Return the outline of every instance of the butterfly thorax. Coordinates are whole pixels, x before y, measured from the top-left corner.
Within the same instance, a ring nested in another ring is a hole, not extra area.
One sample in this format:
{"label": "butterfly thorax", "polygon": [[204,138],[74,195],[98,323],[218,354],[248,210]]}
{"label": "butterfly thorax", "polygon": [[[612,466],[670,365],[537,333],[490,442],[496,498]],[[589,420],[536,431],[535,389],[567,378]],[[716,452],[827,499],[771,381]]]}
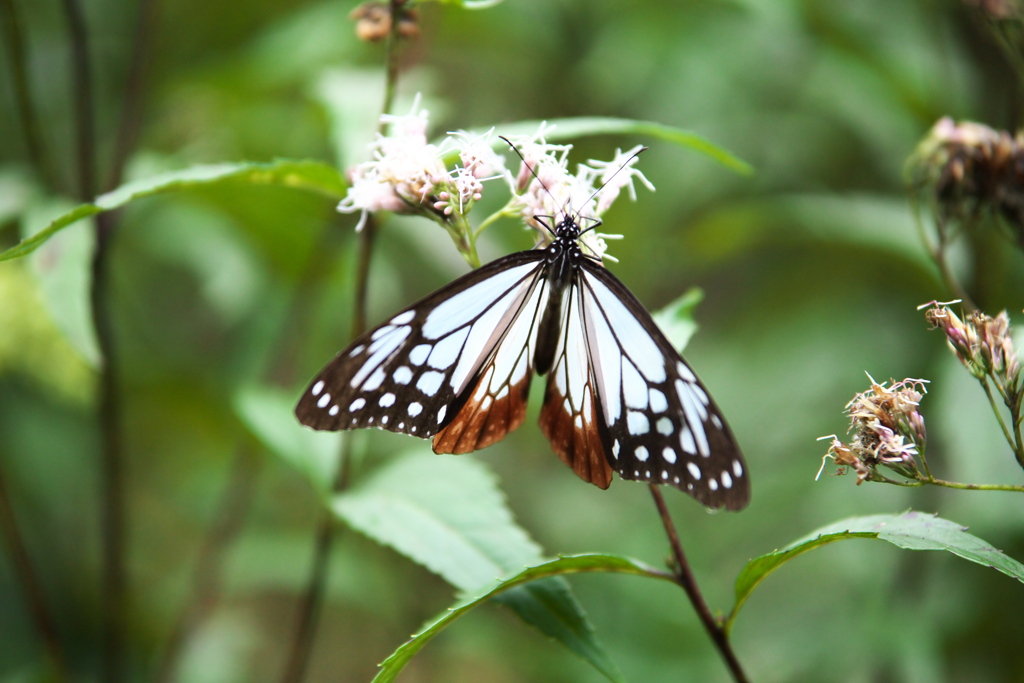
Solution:
{"label": "butterfly thorax", "polygon": [[563,308],[567,292],[582,259],[586,258],[578,243],[581,232],[578,224],[571,215],[566,215],[558,224],[554,230],[555,238],[546,248],[548,256],[547,263],[546,280],[549,286],[549,294],[538,329],[534,363],[537,372],[542,375],[547,373],[553,363],[558,341],[559,334],[562,328]]}

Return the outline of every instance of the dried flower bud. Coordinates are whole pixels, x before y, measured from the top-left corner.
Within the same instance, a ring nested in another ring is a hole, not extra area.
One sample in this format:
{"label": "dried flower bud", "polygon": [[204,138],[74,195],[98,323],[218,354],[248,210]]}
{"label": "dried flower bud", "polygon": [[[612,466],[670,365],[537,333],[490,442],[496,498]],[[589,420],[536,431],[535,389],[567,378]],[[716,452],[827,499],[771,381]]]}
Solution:
{"label": "dried flower bud", "polygon": [[978,379],[992,377],[1004,398],[1011,399],[1021,391],[1022,381],[1020,361],[1010,333],[1010,322],[1007,313],[1003,311],[993,318],[979,311],[973,312],[967,316],[966,322],[961,321],[945,304],[931,301],[925,315],[932,328],[941,328],[945,334],[950,347],[964,366]]}
{"label": "dried flower bud", "polygon": [[[350,19],[356,21],[356,34],[359,39],[368,42],[376,42],[386,39],[391,30],[391,5],[386,2],[371,0],[356,7],[350,14]],[[402,6],[397,9],[399,14],[397,32],[401,38],[413,38],[419,36],[418,17],[418,12],[415,8]]]}
{"label": "dried flower bud", "polygon": [[907,167],[908,182],[913,190],[928,196],[934,204],[939,222],[955,221],[970,222],[984,214],[1002,219],[1013,232],[1018,243],[1024,248],[1024,137],[971,122],[954,123],[952,119],[946,117],[938,121],[908,160]]}
{"label": "dried flower bud", "polygon": [[827,457],[832,457],[840,467],[849,466],[858,473],[858,483],[870,479],[878,466],[884,466],[911,480],[919,475],[915,456],[923,454],[927,438],[924,420],[919,411],[919,405],[927,380],[907,379],[887,387],[871,379],[871,389],[856,395],[845,407],[850,421],[851,442],[847,446],[833,436]]}

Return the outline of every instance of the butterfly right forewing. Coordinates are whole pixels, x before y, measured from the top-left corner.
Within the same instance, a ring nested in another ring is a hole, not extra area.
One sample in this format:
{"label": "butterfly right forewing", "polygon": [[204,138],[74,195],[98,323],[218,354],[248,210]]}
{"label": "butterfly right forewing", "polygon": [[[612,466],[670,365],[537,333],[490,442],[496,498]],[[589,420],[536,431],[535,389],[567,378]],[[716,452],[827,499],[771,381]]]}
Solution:
{"label": "butterfly right forewing", "polygon": [[740,509],[749,502],[750,490],[744,459],[725,418],[691,369],[661,332],[641,303],[607,269],[587,262],[581,270],[583,327],[600,404],[599,425],[611,466],[625,479],[671,485],[687,492],[710,508]]}

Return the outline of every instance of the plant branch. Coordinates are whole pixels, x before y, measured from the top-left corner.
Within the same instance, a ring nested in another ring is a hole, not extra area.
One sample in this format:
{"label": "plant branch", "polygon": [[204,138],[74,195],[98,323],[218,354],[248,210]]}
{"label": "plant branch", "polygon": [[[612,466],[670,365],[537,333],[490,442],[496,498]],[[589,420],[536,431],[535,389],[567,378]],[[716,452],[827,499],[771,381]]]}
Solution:
{"label": "plant branch", "polygon": [[57,629],[47,605],[42,587],[20,533],[2,474],[0,471],[0,529],[13,563],[15,572],[23,588],[33,622],[52,663],[54,679],[61,682],[69,681],[69,673]]}
{"label": "plant branch", "polygon": [[[317,526],[312,570],[305,594],[299,608],[298,622],[293,638],[282,680],[286,683],[302,683],[307,671],[326,586],[330,557],[336,529],[335,518],[327,509]],[[352,339],[358,336],[366,329],[369,272],[376,230],[376,222],[371,214],[359,234],[358,258],[352,322]],[[398,72],[398,15],[405,0],[390,0],[391,23],[387,42],[385,60],[385,86],[381,113],[386,114],[392,110],[397,90]],[[347,489],[351,475],[352,440],[345,437],[342,441],[337,474],[332,487],[332,494],[336,495]],[[378,123],[377,133],[384,134],[386,125],[382,116]]]}
{"label": "plant branch", "polygon": [[53,190],[57,190],[57,175],[47,152],[39,122],[32,100],[27,69],[27,53],[19,16],[13,0],[0,0],[0,12],[3,24],[6,28],[4,43],[8,45],[13,87],[16,107],[29,157],[43,183]]}
{"label": "plant branch", "polygon": [[1002,430],[1004,437],[1010,446],[1015,452],[1020,461],[1020,453],[1014,438],[1006,424],[1003,418],[998,404],[995,400],[988,382],[987,378],[983,376],[978,379],[983,388],[992,408],[994,414]]}
{"label": "plant branch", "polygon": [[676,567],[674,568],[675,580],[685,591],[708,633],[737,683],[744,683],[748,680],[740,664],[733,651],[724,625],[713,616],[698,587],[694,576],[685,557],[677,532],[661,493],[657,486],[652,484],[650,489],[664,526],[671,546]]}
{"label": "plant branch", "polygon": [[243,445],[235,456],[230,475],[213,522],[201,546],[193,573],[192,594],[188,604],[179,615],[157,669],[154,679],[157,683],[168,683],[175,680],[176,667],[182,651],[195,634],[202,623],[212,611],[221,588],[220,576],[228,548],[242,528],[250,506],[260,463],[249,445]]}

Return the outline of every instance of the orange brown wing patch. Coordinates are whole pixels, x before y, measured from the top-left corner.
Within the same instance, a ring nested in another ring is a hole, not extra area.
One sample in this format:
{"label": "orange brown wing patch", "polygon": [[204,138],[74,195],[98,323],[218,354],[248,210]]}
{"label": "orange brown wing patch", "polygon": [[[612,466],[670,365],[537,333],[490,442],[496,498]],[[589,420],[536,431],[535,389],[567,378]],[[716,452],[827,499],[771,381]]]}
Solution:
{"label": "orange brown wing patch", "polygon": [[562,395],[552,377],[548,382],[545,400],[540,417],[540,427],[549,440],[553,449],[566,464],[582,479],[606,490],[610,485],[613,471],[608,462],[598,429],[598,418],[594,401],[592,383],[588,381],[585,386],[583,400],[579,410],[574,410],[569,399]]}
{"label": "orange brown wing patch", "polygon": [[497,442],[522,424],[525,418],[531,376],[526,349],[524,348],[512,375],[501,380],[496,373],[497,358],[487,366],[476,383],[468,400],[450,423],[433,437],[433,449],[435,453],[465,454],[484,448]]}

